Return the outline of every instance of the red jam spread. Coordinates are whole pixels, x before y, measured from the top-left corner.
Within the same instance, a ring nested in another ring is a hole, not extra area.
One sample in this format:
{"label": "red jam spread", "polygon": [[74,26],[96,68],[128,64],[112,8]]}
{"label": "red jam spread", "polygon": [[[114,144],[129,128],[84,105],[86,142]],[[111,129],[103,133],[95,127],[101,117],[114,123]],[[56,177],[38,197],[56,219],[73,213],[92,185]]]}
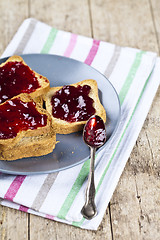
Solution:
{"label": "red jam spread", "polygon": [[95,110],[93,106],[93,99],[89,97],[89,95],[91,87],[87,85],[82,86],[78,85],[77,87],[67,85],[62,88],[58,91],[53,96],[51,100],[53,117],[58,118],[64,120],[68,122],[73,122],[84,121],[88,120],[90,116],[92,116],[95,112]]}
{"label": "red jam spread", "polygon": [[16,137],[18,132],[25,130],[31,129],[33,130],[39,128],[37,127],[42,127],[46,125],[47,123],[47,116],[38,112],[35,106],[36,104],[33,102],[23,102],[20,98],[16,98],[12,100],[8,100],[7,102],[0,106],[0,139],[7,139]]}
{"label": "red jam spread", "polygon": [[84,130],[84,140],[89,146],[94,147],[96,148],[101,146],[106,140],[106,133],[105,126],[103,121],[99,116],[95,115],[91,117],[86,124]]}
{"label": "red jam spread", "polygon": [[33,71],[31,71],[29,67],[25,65],[21,62],[16,61],[14,62],[9,62],[4,65],[5,66],[0,67],[0,103],[2,103],[9,99],[13,98],[12,97],[17,95],[21,93],[30,93],[34,91],[38,88],[40,87],[39,83]]}

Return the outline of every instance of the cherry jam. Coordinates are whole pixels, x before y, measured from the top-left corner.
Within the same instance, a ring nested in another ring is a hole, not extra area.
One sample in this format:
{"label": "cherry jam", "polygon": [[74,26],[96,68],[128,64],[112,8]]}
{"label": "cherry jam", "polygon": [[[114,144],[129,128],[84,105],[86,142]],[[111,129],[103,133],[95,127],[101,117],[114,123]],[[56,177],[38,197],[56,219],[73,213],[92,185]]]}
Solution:
{"label": "cherry jam", "polygon": [[104,144],[106,140],[106,134],[105,125],[103,121],[99,116],[95,115],[94,114],[88,121],[85,126],[83,134],[84,140],[89,146],[97,148]]}
{"label": "cherry jam", "polygon": [[16,98],[12,100],[9,100],[5,103],[2,105],[0,105],[0,139],[7,139],[16,137],[18,132],[23,131],[21,130],[36,129],[39,127],[43,127],[46,126],[47,122],[47,116],[44,114],[40,114],[35,107],[37,105],[33,102],[23,102],[20,98]]}
{"label": "cherry jam", "polygon": [[30,93],[36,90],[36,89],[40,87],[39,83],[33,71],[31,71],[29,67],[20,62],[14,61],[16,62],[9,62],[4,65],[5,66],[0,67],[0,103],[2,103],[9,99],[10,99],[14,96],[15,96],[21,93]]}
{"label": "cherry jam", "polygon": [[77,87],[73,86],[67,86],[69,85],[65,86],[55,93],[51,100],[53,117],[58,118],[62,120],[64,120],[68,122],[73,122],[84,121],[88,120],[90,116],[92,116],[95,112],[95,110],[93,106],[93,99],[89,97],[89,92],[90,94],[91,87],[87,85],[82,86],[78,85]]}

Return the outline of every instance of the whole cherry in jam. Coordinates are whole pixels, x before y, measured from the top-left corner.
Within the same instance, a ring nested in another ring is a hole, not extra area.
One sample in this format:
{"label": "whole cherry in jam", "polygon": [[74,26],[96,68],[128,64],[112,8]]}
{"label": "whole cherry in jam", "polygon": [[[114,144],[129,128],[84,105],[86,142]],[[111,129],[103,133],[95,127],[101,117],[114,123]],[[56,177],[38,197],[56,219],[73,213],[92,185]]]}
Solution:
{"label": "whole cherry in jam", "polygon": [[21,62],[16,61],[14,62],[7,62],[4,66],[0,67],[0,103],[2,103],[9,99],[10,99],[14,96],[18,95],[21,93],[30,93],[34,91],[38,88],[40,87],[38,80],[33,71],[26,65]]}
{"label": "whole cherry in jam", "polygon": [[105,125],[101,117],[97,115],[93,115],[87,122],[84,128],[83,135],[84,140],[87,144],[88,145],[95,148],[102,146],[105,143],[106,139],[106,132]]}
{"label": "whole cherry in jam", "polygon": [[24,102],[19,98],[14,98],[14,99],[6,101],[4,104],[0,105],[0,139],[7,139],[16,137],[18,132],[25,130],[25,131],[29,129],[33,130],[39,128],[37,127],[42,127],[46,126],[47,122],[47,115],[39,113],[36,108],[36,103],[31,101],[32,102]]}
{"label": "whole cherry in jam", "polygon": [[68,85],[63,87],[55,93],[52,97],[51,101],[52,109],[52,113],[53,117],[70,122],[86,121],[87,120],[94,114],[95,114],[95,110],[93,106],[94,101],[93,100],[89,95],[91,88],[89,85],[84,85],[82,86],[78,85],[77,87]]}

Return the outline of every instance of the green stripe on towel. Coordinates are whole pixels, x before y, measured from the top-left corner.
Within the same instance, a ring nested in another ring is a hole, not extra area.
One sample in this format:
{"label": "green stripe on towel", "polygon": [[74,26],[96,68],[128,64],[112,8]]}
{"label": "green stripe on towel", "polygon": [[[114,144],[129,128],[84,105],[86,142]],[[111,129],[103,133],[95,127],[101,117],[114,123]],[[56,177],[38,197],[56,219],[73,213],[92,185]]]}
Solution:
{"label": "green stripe on towel", "polygon": [[66,216],[74,200],[77,195],[89,172],[89,162],[91,161],[87,160],[83,165],[78,176],[69,193],[57,216],[58,218],[65,219]]}
{"label": "green stripe on towel", "polygon": [[[57,216],[58,218],[65,219],[66,216],[76,196],[80,190],[84,181],[89,170],[89,161],[88,161],[84,163],[81,169],[80,173],[77,178],[70,192],[64,202]],[[130,69],[127,77],[123,86],[122,85],[123,92],[121,89],[123,100],[124,100],[126,96],[130,86],[127,85],[131,85],[133,79],[139,67],[141,62],[142,56],[144,52],[141,51],[136,54],[135,59]],[[110,164],[112,160],[115,154],[114,154],[111,159],[110,162]],[[107,171],[109,166],[107,166],[105,174]],[[102,182],[100,179],[100,184]],[[129,82],[129,84],[125,83],[128,82]],[[121,101],[122,103],[124,102],[122,101]],[[83,177],[83,178],[81,177],[82,175]],[[100,186],[102,184],[98,185]],[[116,150],[117,152],[117,147]],[[87,164],[87,169],[86,167]],[[85,172],[84,170],[85,168]]]}
{"label": "green stripe on towel", "polygon": [[41,51],[41,53],[48,53],[50,50],[56,37],[58,30],[54,28],[52,28],[47,39],[43,48]]}
{"label": "green stripe on towel", "polygon": [[142,57],[145,52],[143,51],[139,51],[141,52],[138,52],[130,70],[126,80],[123,85],[119,94],[120,104],[122,105],[125,98],[131,85],[133,81],[133,79],[134,79],[138,69],[141,62]]}
{"label": "green stripe on towel", "polygon": [[[149,80],[152,74],[152,71],[146,81],[144,86],[139,97],[135,107],[129,120],[128,121],[128,122],[125,129],[124,130],[119,141],[113,154],[108,164],[103,173],[96,189],[96,193],[97,193],[102,183],[104,178],[111,163],[115,155],[122,140],[124,135],[125,135],[125,134],[132,119],[136,110],[141,99],[146,87]],[[80,222],[73,222],[72,225],[79,227],[82,225],[85,219],[86,218],[82,218]]]}

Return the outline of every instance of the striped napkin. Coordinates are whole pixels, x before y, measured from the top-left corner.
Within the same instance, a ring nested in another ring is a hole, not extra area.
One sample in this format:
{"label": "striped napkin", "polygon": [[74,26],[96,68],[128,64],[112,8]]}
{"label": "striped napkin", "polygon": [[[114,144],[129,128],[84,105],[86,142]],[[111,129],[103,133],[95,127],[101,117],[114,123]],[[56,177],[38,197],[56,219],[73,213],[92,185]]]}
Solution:
{"label": "striped napkin", "polygon": [[10,207],[57,221],[62,222],[86,229],[96,230],[101,222],[103,216],[123,170],[138,136],[157,90],[160,82],[160,60],[155,53],[142,51],[141,50],[125,47],[120,47],[113,44],[58,30],[34,19],[29,18],[25,20],[4,52],[2,57],[9,56],[15,54],[40,53],[46,53],[60,55],[72,58],[83,62],[95,68],[105,75],[113,84],[119,95],[121,107],[121,117],[119,126],[109,145],[101,150],[96,157],[95,172],[96,200],[95,199],[98,210],[98,215],[90,221],[83,218],[80,211],[84,203],[85,191],[89,169],[89,160],[84,163],[69,169],[60,172],[48,174],[24,176],[17,176],[0,173],[0,193],[1,205]]}

